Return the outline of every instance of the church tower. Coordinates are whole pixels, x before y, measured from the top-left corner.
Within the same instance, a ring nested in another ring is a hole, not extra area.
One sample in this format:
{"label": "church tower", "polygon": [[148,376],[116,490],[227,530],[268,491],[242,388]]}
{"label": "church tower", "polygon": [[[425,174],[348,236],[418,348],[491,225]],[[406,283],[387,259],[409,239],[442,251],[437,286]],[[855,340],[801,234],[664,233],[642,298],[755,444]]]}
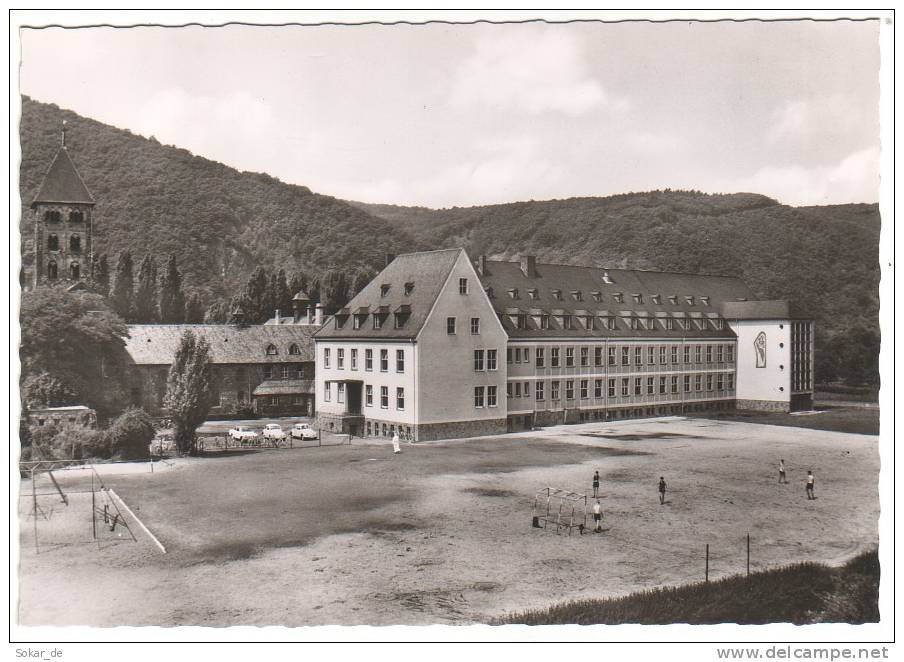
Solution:
{"label": "church tower", "polygon": [[61,145],[47,172],[31,205],[35,220],[35,249],[34,286],[65,281],[71,285],[90,278],[92,265],[92,215],[95,202],[70,158],[66,143],[66,123],[64,120],[61,135]]}

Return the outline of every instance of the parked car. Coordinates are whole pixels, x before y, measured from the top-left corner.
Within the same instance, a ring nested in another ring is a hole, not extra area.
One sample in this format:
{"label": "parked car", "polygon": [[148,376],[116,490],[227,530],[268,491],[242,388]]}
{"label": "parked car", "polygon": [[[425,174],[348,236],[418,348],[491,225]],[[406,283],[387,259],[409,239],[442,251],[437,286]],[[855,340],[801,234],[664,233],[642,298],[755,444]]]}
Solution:
{"label": "parked car", "polygon": [[262,433],[264,438],[276,442],[281,441],[286,439],[286,434],[278,424],[267,424]]}
{"label": "parked car", "polygon": [[297,423],[290,429],[290,434],[292,438],[305,440],[306,439],[318,439],[318,432],[306,423]]}
{"label": "parked car", "polygon": [[229,430],[228,435],[232,440],[240,442],[243,444],[254,442],[258,437],[258,433],[246,426],[237,426]]}

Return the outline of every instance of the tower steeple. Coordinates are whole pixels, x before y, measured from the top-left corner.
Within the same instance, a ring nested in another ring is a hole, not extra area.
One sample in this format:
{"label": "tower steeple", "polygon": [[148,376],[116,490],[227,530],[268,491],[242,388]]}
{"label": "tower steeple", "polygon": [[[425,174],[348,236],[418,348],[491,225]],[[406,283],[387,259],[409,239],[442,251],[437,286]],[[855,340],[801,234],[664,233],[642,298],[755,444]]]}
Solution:
{"label": "tower steeple", "polygon": [[34,213],[35,229],[35,254],[34,285],[67,280],[71,285],[89,278],[92,261],[92,215],[95,202],[71,159],[67,145],[67,126],[64,120],[61,131],[60,146],[44,177],[31,205]]}

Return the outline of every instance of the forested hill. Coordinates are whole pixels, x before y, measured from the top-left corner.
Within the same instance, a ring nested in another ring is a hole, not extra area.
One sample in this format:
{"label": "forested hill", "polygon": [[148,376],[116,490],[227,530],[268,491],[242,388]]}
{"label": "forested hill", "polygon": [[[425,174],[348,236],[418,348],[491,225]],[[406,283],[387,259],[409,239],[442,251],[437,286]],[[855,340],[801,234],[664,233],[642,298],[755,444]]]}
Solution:
{"label": "forested hill", "polygon": [[594,198],[580,198],[434,210],[424,208],[353,203],[412,235],[419,244],[435,247],[464,246],[470,254],[512,259],[520,253],[533,254],[541,261],[602,266],[735,275],[742,277],[761,298],[792,298],[816,318],[820,377],[831,380],[834,371],[854,381],[876,380],[877,351],[878,339],[878,249],[880,224],[877,204],[857,204],[811,207],[790,207],[756,194],[709,195],[691,191],[668,190]]}
{"label": "forested hill", "polygon": [[28,207],[60,143],[61,121],[68,121],[67,143],[71,157],[96,201],[94,247],[96,253],[107,252],[113,265],[120,250],[129,249],[137,262],[145,253],[175,254],[189,288],[199,290],[205,303],[237,293],[255,267],[285,268],[288,274],[301,270],[316,276],[329,268],[358,269],[381,267],[387,253],[397,253],[415,248],[411,238],[396,226],[335,198],[314,193],[305,187],[286,184],[268,175],[240,171],[114,127],[23,97],[20,131],[22,150],[20,189],[23,206],[24,262],[30,265],[31,216]]}

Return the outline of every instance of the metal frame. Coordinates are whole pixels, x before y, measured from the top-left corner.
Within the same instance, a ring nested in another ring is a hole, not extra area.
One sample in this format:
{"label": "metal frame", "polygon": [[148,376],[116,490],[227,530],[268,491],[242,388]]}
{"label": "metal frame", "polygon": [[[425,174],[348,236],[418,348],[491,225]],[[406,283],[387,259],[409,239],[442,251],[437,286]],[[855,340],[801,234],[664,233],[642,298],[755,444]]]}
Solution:
{"label": "metal frame", "polygon": [[[554,524],[557,535],[561,529],[566,529],[570,536],[576,527],[582,534],[587,528],[587,495],[558,488],[546,487],[536,493],[533,508],[533,517],[535,525],[544,528]],[[556,509],[553,505],[553,499],[559,505]]]}

